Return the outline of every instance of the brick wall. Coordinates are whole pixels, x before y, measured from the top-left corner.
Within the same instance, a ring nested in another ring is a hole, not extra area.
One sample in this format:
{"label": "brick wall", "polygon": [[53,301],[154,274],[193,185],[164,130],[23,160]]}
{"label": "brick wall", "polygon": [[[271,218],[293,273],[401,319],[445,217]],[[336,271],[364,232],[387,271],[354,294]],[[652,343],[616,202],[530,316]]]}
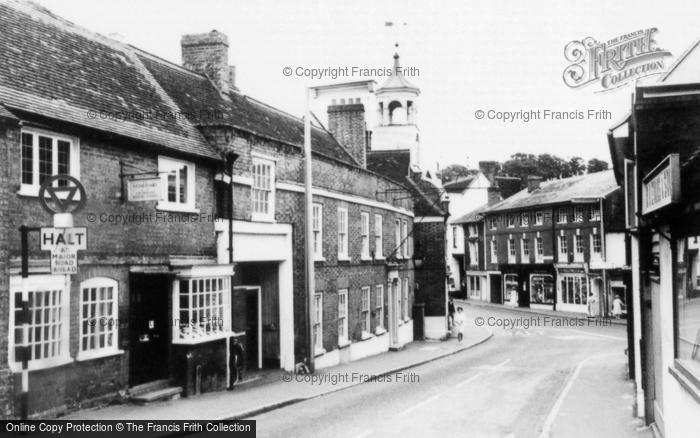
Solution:
{"label": "brick wall", "polygon": [[[215,225],[209,220],[193,222],[173,222],[168,219],[184,219],[184,215],[163,216],[150,223],[115,223],[117,215],[156,215],[155,202],[122,202],[120,195],[120,159],[136,168],[126,168],[126,173],[157,170],[158,152],[138,144],[110,139],[88,132],[74,131],[55,126],[53,131],[80,138],[80,179],[86,189],[88,199],[85,209],[74,216],[75,226],[86,226],[88,230],[88,250],[79,252],[79,272],[71,277],[70,298],[70,330],[69,347],[71,356],[75,357],[79,350],[80,282],[98,276],[111,278],[118,282],[119,346],[125,353],[97,359],[71,362],[63,366],[30,372],[30,413],[39,416],[49,416],[110,401],[119,397],[118,392],[127,388],[129,373],[129,265],[167,264],[169,256],[216,257]],[[19,378],[10,375],[7,366],[7,332],[9,263],[18,268],[20,254],[19,233],[13,231],[23,224],[37,226],[53,224],[51,216],[42,209],[37,198],[16,195],[20,180],[20,158],[19,129],[2,125],[0,129],[0,150],[4,156],[0,160],[0,238],[0,320],[5,321],[0,327],[0,417],[17,417],[16,397],[20,393]],[[212,214],[214,207],[213,179],[215,162],[196,162],[196,206],[203,213]],[[38,263],[47,266],[49,253],[38,250],[38,234],[30,234],[30,259],[33,265]]]}
{"label": "brick wall", "polygon": [[366,167],[366,130],[364,114],[364,106],[361,104],[353,104],[349,105],[333,105],[328,107],[328,129],[342,146],[346,148],[362,167]]}
{"label": "brick wall", "polygon": [[446,250],[445,246],[446,226],[445,222],[418,222],[414,223],[414,242],[416,256],[424,259],[421,267],[415,270],[416,291],[415,289],[416,303],[425,303],[425,316],[446,316],[445,302],[446,298],[446,277],[445,258]]}

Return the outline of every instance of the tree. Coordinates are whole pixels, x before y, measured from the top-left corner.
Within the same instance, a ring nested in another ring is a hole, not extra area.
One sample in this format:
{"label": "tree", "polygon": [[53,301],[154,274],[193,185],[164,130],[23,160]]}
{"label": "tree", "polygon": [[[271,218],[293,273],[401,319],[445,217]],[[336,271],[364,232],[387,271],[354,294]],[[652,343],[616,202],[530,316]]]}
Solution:
{"label": "tree", "polygon": [[585,161],[580,157],[571,157],[568,162],[568,171],[565,177],[581,175],[586,172],[586,168]]}
{"label": "tree", "polygon": [[564,159],[550,154],[542,154],[537,157],[537,171],[536,175],[541,176],[544,180],[550,179],[559,178],[565,175],[567,171],[567,164]]}
{"label": "tree", "polygon": [[609,166],[608,162],[595,158],[593,158],[588,161],[587,166],[587,173],[594,173],[603,171],[608,170]]}
{"label": "tree", "polygon": [[453,164],[449,165],[442,170],[440,174],[440,178],[443,184],[463,178],[469,176],[473,173],[463,165]]}

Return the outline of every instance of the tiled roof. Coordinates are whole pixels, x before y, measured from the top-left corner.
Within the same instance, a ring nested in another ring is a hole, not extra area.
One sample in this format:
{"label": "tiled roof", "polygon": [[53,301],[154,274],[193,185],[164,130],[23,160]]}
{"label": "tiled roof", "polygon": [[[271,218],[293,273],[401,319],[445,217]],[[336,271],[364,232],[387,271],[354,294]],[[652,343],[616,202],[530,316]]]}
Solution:
{"label": "tiled roof", "polygon": [[[128,46],[84,29],[55,16],[42,7],[32,3],[3,0],[0,4],[0,101],[8,108],[109,132],[156,144],[179,152],[218,160],[219,155],[206,141],[197,128],[186,119],[161,116],[176,113],[180,110],[168,97]],[[136,114],[143,117],[132,117],[127,120],[103,116],[115,114]]]}
{"label": "tiled roof", "polygon": [[18,118],[7,109],[2,105],[0,103],[0,117],[8,119],[18,120],[16,119]]}
{"label": "tiled roof", "polygon": [[380,151],[368,151],[366,155],[367,164],[367,168],[375,172],[383,175],[401,184],[405,184],[405,179],[408,177],[410,168],[410,151],[407,149],[400,150]]}
{"label": "tiled roof", "polygon": [[443,188],[448,192],[453,191],[462,191],[468,188],[475,178],[475,176],[470,176],[462,178],[457,180],[448,182],[443,184]]}
{"label": "tiled roof", "polygon": [[443,216],[445,213],[441,208],[440,200],[441,190],[431,182],[424,178],[422,174],[410,170],[410,151],[406,149],[399,150],[377,151],[369,151],[367,154],[367,168],[377,173],[387,177],[404,186],[409,190],[414,202],[414,213],[418,216]]}
{"label": "tiled roof", "polygon": [[612,170],[560,179],[542,182],[539,189],[529,192],[525,189],[506,199],[490,207],[487,212],[492,212],[517,209],[541,205],[565,203],[577,198],[596,198],[603,197],[615,190],[618,186]]}
{"label": "tiled roof", "polygon": [[[304,137],[304,125],[302,120],[270,106],[255,100],[238,92],[232,91],[224,97],[208,78],[173,64],[142,51],[138,51],[137,56],[166,92],[183,111],[194,116],[193,123],[197,125],[226,125],[259,136],[297,146],[303,147]],[[359,165],[350,154],[327,132],[314,126],[312,130],[312,151],[355,166]]]}
{"label": "tiled roof", "polygon": [[450,220],[450,223],[455,224],[459,224],[477,222],[483,219],[482,213],[489,209],[489,205],[484,205],[466,214],[455,219]]}

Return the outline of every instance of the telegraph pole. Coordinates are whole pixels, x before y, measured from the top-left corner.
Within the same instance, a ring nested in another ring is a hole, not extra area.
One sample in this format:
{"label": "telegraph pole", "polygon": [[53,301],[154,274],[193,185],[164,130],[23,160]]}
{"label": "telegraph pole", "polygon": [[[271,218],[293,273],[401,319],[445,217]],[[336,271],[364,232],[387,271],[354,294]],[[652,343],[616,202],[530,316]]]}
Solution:
{"label": "telegraph pole", "polygon": [[313,222],[312,165],[311,136],[311,122],[310,99],[311,88],[305,88],[306,98],[306,109],[304,119],[304,134],[305,190],[305,253],[306,273],[305,277],[306,293],[306,312],[307,316],[306,320],[308,351],[308,367],[310,372],[313,373],[315,368],[315,347],[313,331],[315,313],[314,308],[315,278],[314,253],[313,240]]}

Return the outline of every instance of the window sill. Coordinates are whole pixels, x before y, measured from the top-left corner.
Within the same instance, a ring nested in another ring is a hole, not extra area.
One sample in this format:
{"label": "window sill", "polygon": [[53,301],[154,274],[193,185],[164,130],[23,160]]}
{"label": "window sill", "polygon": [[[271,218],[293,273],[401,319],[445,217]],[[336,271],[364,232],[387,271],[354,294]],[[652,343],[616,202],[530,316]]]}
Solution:
{"label": "window sill", "polygon": [[323,348],[321,348],[315,347],[314,353],[314,357],[318,357],[324,355],[326,352],[327,351]]}
{"label": "window sill", "polygon": [[369,339],[374,338],[374,335],[371,333],[364,331],[362,331],[361,336],[361,340],[364,341]]}
{"label": "window sill", "polygon": [[686,391],[700,404],[700,376],[696,375],[691,368],[683,364],[683,360],[675,359],[673,366],[669,366],[669,373],[675,378],[682,388]]}
{"label": "window sill", "polygon": [[234,334],[234,332],[230,332],[217,333],[217,334],[198,337],[196,338],[173,339],[172,344],[175,345],[192,345],[201,344],[205,343],[219,340],[224,339]]}
{"label": "window sill", "polygon": [[120,355],[124,354],[124,350],[113,349],[115,350],[103,350],[84,352],[79,352],[76,357],[75,361],[79,362],[96,359],[108,357]]}
{"label": "window sill", "polygon": [[326,262],[326,259],[323,257],[316,257],[318,258],[314,258],[314,262]]}
{"label": "window sill", "polygon": [[273,223],[275,222],[274,217],[274,215],[264,215],[253,213],[251,215],[251,221],[256,222],[260,222]]}
{"label": "window sill", "polygon": [[371,262],[373,261],[371,257],[367,255],[368,256],[363,255],[362,257],[361,255],[360,261],[367,262]]}
{"label": "window sill", "polygon": [[380,256],[375,256],[374,260],[377,261],[384,261],[385,259],[386,258],[382,255]]}
{"label": "window sill", "polygon": [[[19,190],[15,193],[19,196],[32,197],[39,197],[40,186],[22,184]],[[59,199],[64,199],[68,196],[68,192],[59,192],[56,194]],[[80,198],[79,193],[74,200],[79,200]]]}
{"label": "window sill", "polygon": [[[57,367],[65,365],[74,362],[73,358],[69,357],[62,357],[49,360],[33,361],[29,361],[28,366],[28,371],[34,371]],[[14,362],[14,361],[9,363],[11,372],[18,372],[22,371],[22,362]]]}
{"label": "window sill", "polygon": [[381,327],[377,327],[375,330],[375,335],[378,336],[384,335],[387,331],[383,328]]}
{"label": "window sill", "polygon": [[340,262],[350,262],[351,260],[352,259],[348,256],[343,256],[339,255],[337,258],[337,261]]}
{"label": "window sill", "polygon": [[200,210],[191,205],[179,204],[163,202],[157,202],[156,209],[161,211],[165,211],[181,213],[199,214]]}
{"label": "window sill", "polygon": [[350,340],[342,340],[338,342],[338,349],[343,349],[349,347],[351,344]]}

